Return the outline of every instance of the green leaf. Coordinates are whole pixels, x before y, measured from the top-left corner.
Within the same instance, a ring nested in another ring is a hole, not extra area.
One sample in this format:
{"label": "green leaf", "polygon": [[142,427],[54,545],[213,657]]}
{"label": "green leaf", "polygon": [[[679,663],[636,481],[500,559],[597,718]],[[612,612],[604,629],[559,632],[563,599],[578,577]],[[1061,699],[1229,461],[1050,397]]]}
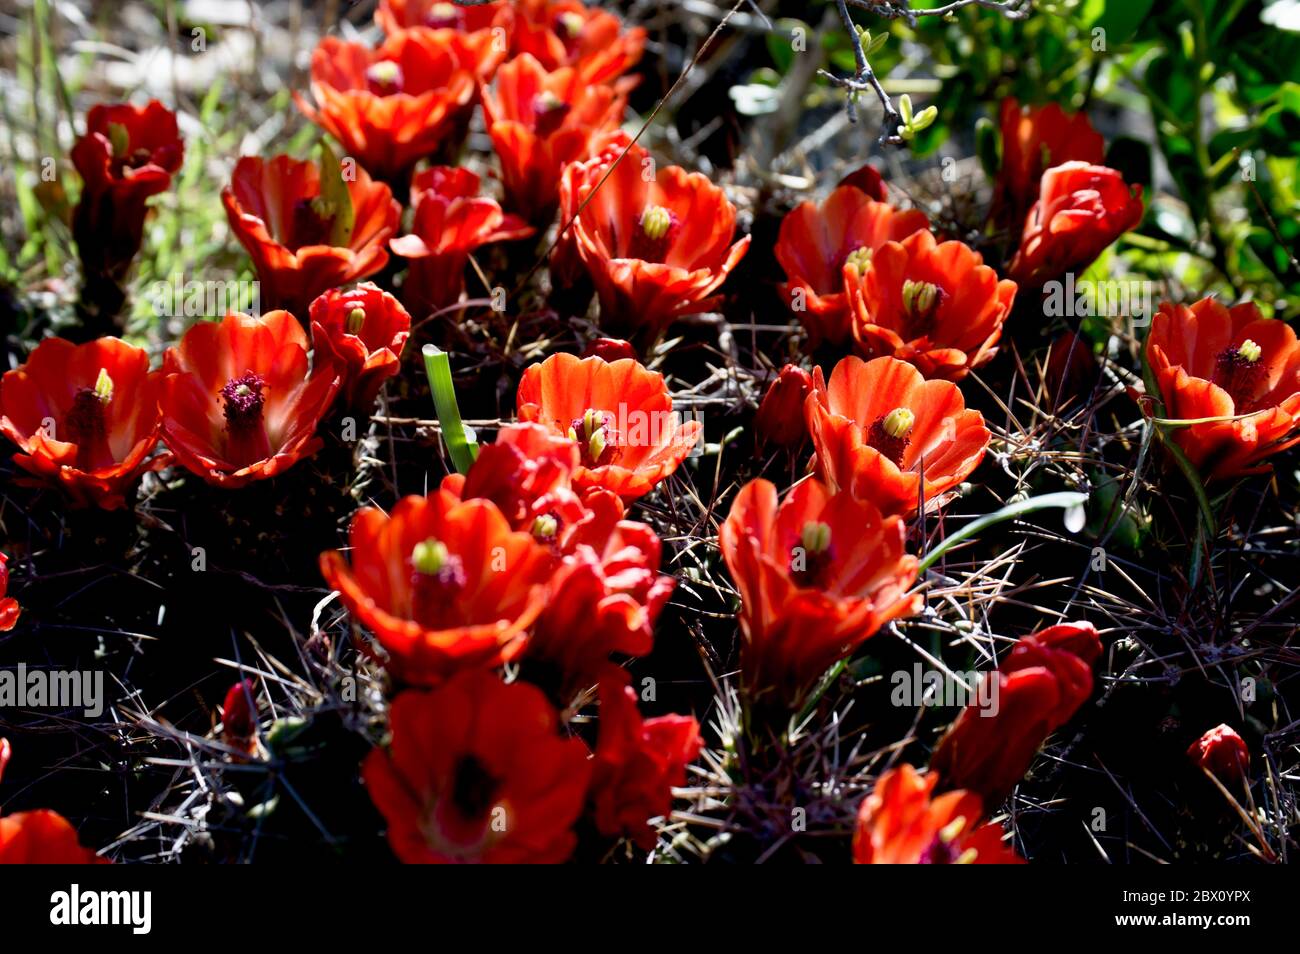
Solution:
{"label": "green leaf", "polygon": [[347,185],[343,178],[342,165],[328,144],[322,141],[320,145],[320,197],[328,214],[332,216],[329,241],[332,247],[347,247],[350,243],[355,224],[355,212]]}
{"label": "green leaf", "polygon": [[918,566],[918,572],[924,572],[957,544],[996,524],[1044,509],[1059,508],[1070,510],[1084,505],[1088,499],[1088,494],[1071,491],[1062,491],[1031,498],[1008,505],[992,513],[978,518],[947,537],[922,558]]}
{"label": "green leaf", "polygon": [[460,474],[467,473],[477,456],[478,446],[471,429],[465,426],[461,417],[453,383],[451,378],[448,354],[430,343],[422,349],[427,375],[430,383],[443,438],[454,465]]}

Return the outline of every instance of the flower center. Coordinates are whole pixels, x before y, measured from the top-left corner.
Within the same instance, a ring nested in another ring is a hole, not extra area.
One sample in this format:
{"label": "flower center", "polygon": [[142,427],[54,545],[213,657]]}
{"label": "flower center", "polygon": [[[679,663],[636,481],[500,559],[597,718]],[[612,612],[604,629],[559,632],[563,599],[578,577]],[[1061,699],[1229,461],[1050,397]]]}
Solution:
{"label": "flower center", "polygon": [[791,575],[799,586],[807,588],[820,586],[823,578],[832,561],[831,541],[833,532],[828,524],[818,521],[810,521],[805,523],[801,531],[799,546],[794,553],[791,565]]}
{"label": "flower center", "polygon": [[1267,367],[1262,362],[1262,347],[1249,338],[1236,348],[1227,348],[1217,356],[1214,382],[1230,395],[1237,413],[1243,413],[1255,403],[1255,393],[1261,380],[1266,375]]}
{"label": "flower center", "polygon": [[387,96],[400,92],[403,84],[403,74],[399,64],[390,60],[384,60],[372,64],[366,71],[365,75],[371,93],[380,96]]}
{"label": "flower center", "polygon": [[663,263],[679,225],[679,220],[671,210],[659,205],[648,205],[641,215],[638,228],[633,234],[629,256],[646,262]]}
{"label": "flower center", "polygon": [[966,821],[965,816],[959,816],[939,831],[919,859],[920,864],[967,864],[974,861],[978,853],[972,848],[958,853],[957,839],[965,829]]}
{"label": "flower center", "polygon": [[479,759],[472,755],[465,755],[457,762],[451,788],[451,798],[459,813],[467,820],[476,820],[482,818],[492,808],[500,783],[488,770]]}
{"label": "flower center", "polygon": [[360,335],[365,323],[366,315],[364,308],[358,306],[351,309],[348,315],[346,323],[346,330],[348,334],[355,336]]}
{"label": "flower center", "polygon": [[918,338],[927,336],[932,330],[935,316],[945,294],[934,283],[906,280],[903,285],[902,298],[908,338]]}
{"label": "flower center", "polygon": [[905,452],[910,443],[910,435],[915,425],[915,415],[909,408],[899,407],[873,422],[867,434],[867,443],[896,465],[901,468]]}
{"label": "flower center", "polygon": [[867,246],[862,246],[849,253],[844,264],[854,266],[860,274],[864,272],[871,261],[873,256],[873,252],[871,248]]}
{"label": "flower center", "polygon": [[222,389],[220,393],[225,401],[224,411],[229,429],[241,428],[260,423],[265,400],[263,393],[265,380],[250,370],[241,377],[230,380]]}
{"label": "flower center", "polygon": [[568,11],[561,14],[556,21],[556,30],[567,43],[576,40],[581,34],[585,26],[585,18],[579,13],[575,11]]}
{"label": "flower center", "polygon": [[535,518],[531,530],[533,537],[539,542],[548,543],[554,540],[559,530],[559,520],[552,514],[542,514]]}
{"label": "flower center", "polygon": [[94,387],[83,387],[78,390],[65,420],[65,427],[72,442],[78,446],[78,465],[80,469],[93,469],[102,457],[101,450],[107,452],[107,410],[113,398],[114,384],[106,369],[100,369]]}
{"label": "flower center", "polygon": [[437,28],[458,26],[460,18],[459,9],[451,2],[440,2],[432,5],[424,20],[426,26]]}
{"label": "flower center", "polygon": [[329,239],[335,216],[335,211],[330,203],[318,195],[311,198],[303,198],[296,201],[293,207],[289,234],[284,237],[283,244],[291,251],[296,251],[305,246],[320,245],[329,245]]}
{"label": "flower center", "polygon": [[561,127],[570,111],[570,105],[550,90],[541,92],[534,100],[533,106],[535,119],[535,130],[538,135],[549,136]]}
{"label": "flower center", "polygon": [[604,466],[614,462],[620,454],[610,414],[589,407],[581,417],[572,421],[567,435],[570,439],[578,441],[581,450],[582,466],[589,468]]}

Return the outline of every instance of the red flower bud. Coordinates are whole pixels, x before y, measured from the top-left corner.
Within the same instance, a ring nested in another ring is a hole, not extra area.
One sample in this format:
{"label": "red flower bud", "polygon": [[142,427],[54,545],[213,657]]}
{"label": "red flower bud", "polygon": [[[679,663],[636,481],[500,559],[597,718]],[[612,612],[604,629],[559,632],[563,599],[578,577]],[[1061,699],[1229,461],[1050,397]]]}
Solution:
{"label": "red flower bud", "polygon": [[1227,786],[1240,782],[1249,769],[1250,755],[1245,743],[1235,730],[1226,724],[1221,724],[1206,732],[1189,747],[1187,754],[1194,764],[1214,775]]}
{"label": "red flower bud", "polygon": [[1100,637],[1090,622],[1059,624],[1018,640],[997,671],[986,675],[980,703],[965,708],[937,745],[929,767],[940,774],[945,789],[965,789],[975,792],[990,809],[1002,802],[1028,768],[1034,755],[1048,736],[1068,720],[1090,695],[1092,688],[1091,665],[1101,653]]}
{"label": "red flower bud", "polygon": [[849,173],[839,182],[837,187],[851,186],[860,190],[873,200],[880,202],[886,201],[886,191],[883,177],[871,164],[864,164],[859,168]]}
{"label": "red flower bud", "polygon": [[224,744],[245,754],[251,755],[257,748],[258,722],[255,683],[250,679],[245,679],[233,685],[226,694],[222,708],[222,719],[223,723],[222,740]]}
{"label": "red flower bud", "polygon": [[594,340],[588,344],[581,357],[598,357],[608,362],[624,359],[637,359],[637,351],[627,340],[602,337]]}
{"label": "red flower bud", "polygon": [[806,371],[792,364],[786,364],[772,382],[762,400],[756,415],[755,426],[760,438],[782,447],[796,447],[808,436],[803,410],[806,397],[813,390],[812,376]]}
{"label": "red flower bud", "polygon": [[73,219],[73,232],[86,273],[119,279],[125,274],[141,244],[148,198],[167,189],[182,163],[183,151],[175,114],[155,100],[141,108],[129,104],[97,105],[87,115],[87,133],[72,147],[71,158],[83,180],[83,191]]}

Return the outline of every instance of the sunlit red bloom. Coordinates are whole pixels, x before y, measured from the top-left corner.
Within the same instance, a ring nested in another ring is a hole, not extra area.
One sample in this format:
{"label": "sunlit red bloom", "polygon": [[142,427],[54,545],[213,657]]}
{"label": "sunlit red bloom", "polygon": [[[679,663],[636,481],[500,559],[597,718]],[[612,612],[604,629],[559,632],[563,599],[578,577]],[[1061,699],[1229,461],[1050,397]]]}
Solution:
{"label": "sunlit red bloom", "polygon": [[920,774],[910,765],[904,763],[882,775],[860,808],[853,843],[854,863],[861,864],[1017,864],[1024,862],[1003,840],[1003,831],[999,825],[983,822],[984,812],[979,795],[965,791],[951,791],[932,798],[939,777],[934,773]]}
{"label": "sunlit red bloom", "polygon": [[814,370],[814,389],[804,407],[818,475],[833,490],[844,489],[875,504],[885,514],[912,515],[923,497],[927,503],[964,481],[981,461],[991,436],[979,411],[966,408],[960,389],[950,381],[927,381],[913,365],[888,356],[865,362],[852,356],[838,362],[827,385],[819,368]]}
{"label": "sunlit red bloom", "polygon": [[[689,173],[677,166],[659,167],[652,177],[645,173],[652,167],[648,152],[619,132],[608,135],[595,158],[566,168],[567,187],[561,189],[561,222],[567,222],[576,213],[570,247],[591,277],[601,302],[601,328],[624,337],[654,340],[677,318],[712,310],[719,298],[711,297],[745,254],[751,237],[745,236],[733,244],[737,211],[722,191],[700,173]],[[609,175],[591,200],[583,203],[608,171]],[[626,156],[613,165],[625,148]]]}
{"label": "sunlit red bloom", "polygon": [[569,529],[559,525],[551,534],[564,558],[554,577],[552,597],[539,618],[524,655],[554,680],[559,698],[568,699],[595,681],[612,656],[631,657],[647,655],[653,647],[655,622],[675,587],[673,578],[660,574],[661,541],[647,524],[622,519],[624,511],[616,495],[606,491],[592,491],[586,498],[587,515]]}
{"label": "sunlit red bloom", "polygon": [[1084,622],[1055,625],[1020,639],[993,673],[987,673],[977,702],[964,708],[937,746],[930,762],[931,771],[939,773],[945,789],[965,789],[976,792],[987,806],[999,805],[1024,775],[1039,748],[1050,734],[1067,722],[1089,697],[1093,684],[1091,668],[1101,652],[1100,636],[1091,624]]}
{"label": "sunlit red bloom", "polygon": [[1104,140],[1093,128],[1086,114],[1068,114],[1056,102],[1040,107],[1022,107],[1014,97],[1002,100],[1000,111],[1002,149],[1001,164],[995,188],[993,218],[1008,227],[1019,229],[1028,210],[1038,198],[1040,181],[1046,169],[1072,161],[1099,165],[1104,159]]}
{"label": "sunlit red bloom", "polygon": [[918,231],[898,242],[886,242],[860,265],[852,259],[845,267],[843,279],[848,297],[854,338],[865,357],[891,355],[914,364],[928,378],[956,380],[993,357],[1017,290],[1016,282],[999,279],[978,253],[959,241],[938,242],[930,231]]}
{"label": "sunlit red bloom", "polygon": [[225,695],[222,710],[222,743],[244,756],[251,756],[258,748],[258,716],[256,686],[252,679],[244,679],[232,685]]}
{"label": "sunlit red bloom", "polygon": [[1153,319],[1145,353],[1165,407],[1164,417],[1183,421],[1250,415],[1238,420],[1218,420],[1171,428],[1166,432],[1209,479],[1225,479],[1272,470],[1266,459],[1300,441],[1300,348],[1295,331],[1285,321],[1263,318],[1254,303],[1243,303],[1229,308],[1209,297],[1189,306],[1163,303]]}
{"label": "sunlit red bloom", "polygon": [[647,823],[652,818],[668,816],[672,806],[672,788],[686,785],[686,767],[698,754],[702,745],[698,722],[690,716],[670,715],[643,720],[637,708],[637,696],[625,670],[615,669],[600,681],[599,733],[595,754],[591,789],[595,824],[601,833],[611,837],[626,835],[647,852],[655,846],[655,834]]}
{"label": "sunlit red bloom", "polygon": [[9,582],[8,557],[4,553],[0,553],[0,632],[6,632],[12,630],[20,615],[21,609],[17,600],[7,595]]}
{"label": "sunlit red bloom", "polygon": [[[111,863],[80,845],[77,832],[67,820],[53,810],[39,809],[0,817],[0,865],[19,864],[105,864]],[[10,758],[11,746],[7,739],[0,738],[0,780]]]}
{"label": "sunlit red bloom", "polygon": [[899,517],[883,517],[873,505],[844,493],[835,494],[817,480],[809,479],[795,486],[779,504],[776,488],[766,480],[753,480],[741,489],[719,533],[719,546],[741,598],[740,616],[742,639],[740,658],[742,685],[750,700],[760,701],[771,692],[775,701],[796,709],[810,687],[837,661],[846,657],[890,620],[919,611],[920,597],[906,593],[916,578],[917,559],[905,553],[905,528]]}
{"label": "sunlit red bloom", "polygon": [[129,104],[97,105],[87,115],[87,133],[72,147],[71,158],[83,180],[83,190],[73,219],[73,231],[86,272],[121,278],[141,245],[148,198],[167,189],[182,163],[183,151],[175,114],[155,100],[142,107]]}
{"label": "sunlit red bloom", "polygon": [[514,531],[497,506],[486,499],[459,500],[453,492],[439,489],[426,497],[406,497],[387,515],[376,508],[364,508],[354,516],[349,533],[351,565],[338,550],[321,554],[321,573],[357,622],[366,625],[387,654],[389,670],[406,682],[432,685],[463,669],[492,667],[515,657],[523,647],[527,633],[546,603],[553,558],[527,531]]}
{"label": "sunlit red bloom", "polygon": [[538,517],[549,517],[557,521],[556,535],[563,542],[578,522],[589,517],[588,507],[572,487],[572,475],[579,465],[580,456],[576,442],[555,434],[538,424],[521,423],[503,426],[493,443],[481,445],[477,458],[467,474],[450,474],[441,482],[441,488],[464,500],[479,498],[490,501],[498,507],[512,529],[531,532]]}
{"label": "sunlit red bloom", "polygon": [[550,598],[534,626],[524,654],[531,666],[528,677],[565,701],[595,682],[612,655],[641,656],[652,650],[654,622],[673,589],[673,579],[659,573],[662,543],[647,525],[627,520],[618,495],[597,488],[579,496],[571,482],[579,463],[578,442],[553,434],[538,423],[504,426],[494,442],[484,445],[467,475],[448,475],[440,487],[462,499],[481,498],[496,504],[514,530],[526,530],[556,558]]}
{"label": "sunlit red bloom", "polygon": [[410,333],[411,316],[394,297],[371,283],[361,283],[349,291],[331,290],[313,301],[310,307],[313,346],[316,362],[330,362],[342,379],[340,395],[346,406],[353,409],[368,410],[373,404],[380,388],[386,380],[400,372],[402,350]]}
{"label": "sunlit red bloom", "polygon": [[471,253],[481,246],[494,242],[526,238],[535,230],[517,216],[505,213],[494,199],[480,195],[480,179],[468,169],[435,166],[423,169],[412,179],[413,216],[412,233],[391,239],[390,248],[398,255],[411,261],[402,293],[406,307],[418,318],[456,303],[465,290],[465,269]]}
{"label": "sunlit red bloom", "polygon": [[525,54],[505,64],[497,73],[494,92],[485,86],[481,92],[486,122],[500,165],[507,206],[538,225],[545,225],[555,216],[561,172],[571,162],[589,159],[596,136],[618,127],[627,98],[610,86],[586,82],[572,66],[549,73],[530,55]]}
{"label": "sunlit red bloom", "polygon": [[258,318],[232,312],[220,322],[201,322],[189,328],[178,345],[167,350],[164,360],[165,381],[162,390],[162,437],[180,464],[212,484],[233,488],[276,475],[319,450],[323,442],[316,434],[316,427],[338,391],[339,379],[331,367],[308,376],[308,338],[300,323],[287,311],[274,311]]}
{"label": "sunlit red bloom", "polygon": [[697,421],[683,421],[674,408],[663,376],[628,358],[607,362],[598,357],[582,358],[559,353],[526,369],[517,390],[517,413],[520,421],[540,423],[552,432],[578,441],[581,462],[572,483],[581,491],[603,487],[628,501],[641,497],[678,468],[698,441],[703,426]]}
{"label": "sunlit red bloom", "polygon": [[397,696],[390,710],[391,744],[369,754],[361,771],[372,800],[388,822],[388,841],[397,858],[406,863],[560,863],[567,859],[577,842],[572,827],[582,811],[592,766],[582,740],[560,736],[558,715],[537,688],[524,683],[505,684],[491,672],[466,672],[432,692],[406,691]]}
{"label": "sunlit red bloom", "polygon": [[79,346],[58,338],[46,338],[33,351],[25,364],[0,378],[0,430],[20,448],[14,463],[41,481],[62,488],[73,503],[115,509],[124,506],[126,492],[143,472],[166,463],[162,458],[149,459],[157,443],[160,423],[159,402],[164,375],[150,371],[148,353],[109,336]]}
{"label": "sunlit red bloom", "polygon": [[[638,27],[624,31],[619,16],[583,4],[577,0],[520,0],[515,6],[516,13],[512,34],[512,50],[516,56],[530,54],[548,71],[571,65],[584,83],[611,83],[632,68],[640,59],[646,40],[645,30]],[[622,85],[626,88],[631,84],[624,79]]]}
{"label": "sunlit red bloom", "polygon": [[1221,724],[1206,732],[1189,747],[1187,754],[1195,766],[1211,773],[1226,785],[1238,784],[1249,770],[1250,754],[1245,742],[1236,731],[1226,724]]}
{"label": "sunlit red bloom", "polygon": [[807,371],[792,364],[788,364],[783,367],[762,398],[755,419],[755,428],[760,438],[781,447],[795,447],[802,443],[807,436],[807,429],[803,410],[808,394],[813,390],[813,378]]}
{"label": "sunlit red bloom", "polygon": [[374,274],[387,263],[386,241],[398,226],[401,210],[387,185],[373,181],[363,168],[354,168],[354,177],[345,180],[354,213],[353,229],[346,239],[335,225],[339,212],[322,193],[319,167],[281,154],[269,160],[246,156],[237,161],[230,184],[221,193],[232,231],[250,255],[260,283],[261,305],[266,308],[284,308],[305,319],[310,302],[324,291]]}
{"label": "sunlit red bloom", "polygon": [[323,38],[313,54],[311,68],[315,109],[301,95],[294,95],[300,109],[341,144],[346,155],[351,156],[377,178],[390,183],[404,182],[417,161],[436,154],[449,156],[463,138],[477,90],[478,77],[488,76],[505,55],[490,33],[474,38],[455,30],[418,28],[393,33],[377,48],[332,37]]}
{"label": "sunlit red bloom", "polygon": [[[440,30],[456,30],[468,39],[472,48],[478,49],[483,44],[479,62],[486,68],[494,66],[501,61],[488,56],[489,52],[504,53],[508,51],[509,24],[512,20],[509,2],[482,2],[472,5],[461,5],[445,0],[380,0],[374,17],[386,34],[395,34],[408,29],[422,27]],[[493,52],[488,45],[494,42],[501,48]]]}
{"label": "sunlit red bloom", "polygon": [[887,242],[897,242],[918,231],[928,231],[929,221],[919,210],[899,211],[854,186],[841,184],[821,203],[803,202],[783,218],[774,252],[789,280],[781,289],[786,302],[807,331],[814,346],[824,341],[842,345],[850,334],[850,308],[845,288],[844,265],[851,260],[863,265]]}
{"label": "sunlit red bloom", "polygon": [[1067,272],[1085,270],[1102,252],[1124,233],[1136,227],[1143,217],[1142,186],[1130,187],[1117,170],[1081,162],[1069,162],[1050,169],[1043,175],[1038,199],[1026,218],[1019,248],[1009,268],[1009,276],[1025,288],[1038,288]]}

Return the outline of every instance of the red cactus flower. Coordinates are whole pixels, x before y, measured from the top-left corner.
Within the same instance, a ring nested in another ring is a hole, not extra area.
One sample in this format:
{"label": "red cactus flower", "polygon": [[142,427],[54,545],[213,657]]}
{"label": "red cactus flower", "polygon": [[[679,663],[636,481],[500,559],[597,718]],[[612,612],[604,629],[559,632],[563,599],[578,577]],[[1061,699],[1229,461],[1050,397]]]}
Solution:
{"label": "red cactus flower", "polygon": [[387,185],[373,182],[363,168],[353,168],[344,178],[355,218],[349,228],[346,216],[322,191],[320,170],[315,164],[280,155],[268,160],[246,156],[237,161],[230,185],[223,189],[222,198],[232,230],[251,257],[260,283],[261,304],[265,307],[287,309],[304,318],[311,301],[328,289],[366,277],[382,269],[387,262],[386,241],[397,227],[401,210]]}
{"label": "red cactus flower", "polygon": [[21,613],[21,609],[17,600],[7,595],[9,579],[9,573],[7,565],[8,557],[4,553],[0,553],[0,632],[7,632],[13,629]]}
{"label": "red cactus flower", "polygon": [[448,475],[440,487],[462,499],[483,498],[497,505],[514,530],[526,530],[557,558],[548,603],[535,624],[524,655],[532,666],[528,678],[545,684],[557,699],[569,699],[595,682],[613,654],[638,657],[652,650],[654,624],[675,583],[660,573],[661,543],[649,526],[627,520],[618,495],[604,490],[589,490],[581,497],[573,490],[572,479],[580,464],[577,442],[555,435],[537,423],[504,426],[494,443],[483,446],[468,475]]}
{"label": "red cactus flower", "polygon": [[388,822],[388,841],[395,855],[404,863],[560,863],[569,857],[577,841],[572,828],[582,810],[592,766],[582,740],[560,736],[558,715],[536,688],[524,683],[505,684],[491,672],[467,672],[431,692],[406,691],[397,696],[390,710],[391,742],[387,749],[376,749],[364,761],[362,774],[372,800]]}
{"label": "red cactus flower", "polygon": [[352,520],[350,531],[350,566],[340,551],[322,553],[320,571],[355,619],[369,628],[388,655],[388,667],[402,680],[423,685],[434,684],[463,669],[493,667],[516,656],[546,601],[553,562],[551,554],[525,531],[514,531],[496,505],[484,499],[460,500],[450,491],[438,490],[426,497],[405,497],[388,516],[376,508],[361,509]]}
{"label": "red cactus flower", "polygon": [[[473,46],[495,42],[500,48],[494,52],[507,53],[509,45],[510,4],[506,2],[482,2],[472,5],[461,5],[445,0],[380,0],[375,15],[376,23],[389,35],[416,27],[455,30],[466,36]],[[495,63],[485,56],[480,59],[480,63]]]}
{"label": "red cactus flower", "polygon": [[1154,317],[1146,348],[1147,360],[1163,399],[1166,418],[1202,422],[1170,429],[1169,433],[1194,464],[1210,479],[1219,480],[1271,471],[1266,459],[1300,441],[1300,348],[1295,331],[1284,321],[1263,318],[1254,302],[1228,308],[1209,297],[1189,306],[1163,303]]}
{"label": "red cactus flower", "polygon": [[288,311],[273,311],[259,318],[233,313],[220,322],[202,322],[189,328],[178,345],[167,350],[164,361],[165,380],[162,390],[162,438],[180,464],[209,483],[234,489],[278,474],[319,450],[323,443],[314,432],[337,392],[340,380],[331,368],[308,376],[308,339],[302,327]]}
{"label": "red cactus flower", "polygon": [[532,55],[525,54],[505,64],[497,73],[495,94],[485,86],[481,94],[487,126],[500,163],[507,205],[538,226],[548,224],[556,212],[561,172],[569,163],[589,159],[597,136],[618,127],[627,98],[610,86],[586,82],[573,67],[564,67],[548,74]]}
{"label": "red cactus flower", "polygon": [[563,543],[579,521],[589,518],[589,509],[572,487],[572,475],[579,465],[579,453],[576,442],[553,434],[539,424],[512,424],[502,428],[494,442],[481,446],[478,456],[467,474],[448,474],[440,488],[463,500],[479,498],[491,501],[504,515],[512,530],[532,532],[539,518],[548,517],[556,522],[556,533],[545,535],[553,539],[558,532]]}
{"label": "red cactus flower", "polygon": [[989,806],[1000,804],[1029,768],[1032,758],[1049,735],[1070,719],[1091,693],[1093,682],[1091,667],[1101,653],[1100,637],[1092,624],[1081,622],[1052,626],[1020,639],[994,673],[987,673],[977,702],[966,707],[943,736],[933,754],[930,767],[942,777],[945,788],[973,790]]}
{"label": "red cactus flower", "polygon": [[692,716],[670,715],[643,720],[637,708],[637,696],[624,669],[614,669],[600,681],[599,693],[600,705],[599,734],[594,758],[591,790],[596,828],[609,837],[628,836],[646,852],[655,847],[655,833],[647,823],[649,819],[668,816],[672,803],[672,788],[686,785],[686,766],[696,758],[702,745],[698,722]]}
{"label": "red cactus flower", "polygon": [[244,756],[252,756],[258,749],[258,716],[256,696],[256,685],[252,679],[244,679],[232,685],[225,695],[222,710],[222,743]]}
{"label": "red cactus flower", "polygon": [[809,479],[795,486],[778,506],[777,488],[765,480],[753,480],[741,489],[719,533],[719,546],[741,598],[740,617],[742,637],[740,664],[743,688],[750,700],[759,701],[771,693],[775,702],[796,710],[813,684],[838,660],[846,657],[890,620],[918,612],[921,597],[907,594],[916,577],[917,559],[905,553],[905,529],[899,517],[883,517],[873,505],[842,492],[835,494],[817,480]]}
{"label": "red cactus flower", "polygon": [[1002,157],[994,195],[993,219],[1005,227],[1019,229],[1028,211],[1038,197],[1041,178],[1047,169],[1072,161],[1098,165],[1104,159],[1104,140],[1093,128],[1086,114],[1068,114],[1056,102],[1040,107],[1022,107],[1014,97],[1002,100],[1000,111]]}
{"label": "red cactus flower", "polygon": [[[548,71],[570,66],[575,68],[582,81],[589,84],[613,82],[637,64],[645,47],[646,31],[639,27],[624,31],[620,19],[614,14],[584,5],[578,0],[521,0],[517,4],[512,36],[512,49],[515,55],[530,54]],[[621,85],[626,89],[635,83],[624,80]]]}
{"label": "red cactus flower", "polygon": [[931,797],[939,778],[935,773],[920,774],[910,765],[904,763],[882,775],[860,809],[853,841],[854,863],[861,864],[1019,864],[1024,862],[1003,840],[1003,832],[999,825],[982,822],[984,814],[979,795],[965,791],[953,791]]}
{"label": "red cactus flower", "polygon": [[788,364],[783,367],[762,398],[755,419],[755,428],[760,438],[778,446],[787,448],[799,446],[808,436],[803,410],[806,399],[813,389],[813,378],[807,371],[792,364]]}
{"label": "red cactus flower", "polygon": [[1083,162],[1068,162],[1048,170],[1042,177],[1039,198],[1027,216],[1019,248],[1009,268],[1009,275],[1024,288],[1038,288],[1067,272],[1084,270],[1116,239],[1139,224],[1143,215],[1142,189],[1140,185],[1130,187],[1116,170]]}
{"label": "red cactus flower", "polygon": [[347,154],[362,164],[372,175],[391,184],[404,183],[418,160],[437,154],[450,156],[463,138],[480,76],[489,76],[506,53],[489,33],[485,38],[471,38],[453,29],[415,28],[392,34],[376,49],[326,36],[311,56],[312,88],[316,109],[297,93],[294,98],[302,112],[337,140]]}
{"label": "red cactus flower", "polygon": [[61,488],[75,506],[96,505],[110,510],[124,506],[126,492],[142,473],[166,464],[165,458],[148,459],[157,445],[160,424],[159,401],[164,382],[162,372],[150,372],[148,353],[109,336],[79,346],[58,338],[46,338],[33,350],[26,363],[0,378],[0,430],[20,448],[14,463],[43,482]]}
{"label": "red cactus flower", "polygon": [[850,334],[850,308],[845,290],[844,265],[850,261],[863,264],[887,242],[899,242],[916,231],[928,231],[929,221],[919,210],[899,211],[854,186],[841,184],[820,204],[807,200],[783,218],[774,252],[789,280],[780,288],[787,304],[807,331],[813,347],[824,341],[843,344]]}
{"label": "red cactus flower", "polygon": [[852,317],[852,332],[861,352],[867,357],[891,355],[914,364],[928,378],[956,380],[993,357],[1016,294],[1016,282],[1000,279],[978,254],[959,241],[938,242],[929,231],[918,231],[898,242],[886,242],[862,260],[851,259],[845,266],[843,279]]}
{"label": "red cactus flower", "polygon": [[[0,817],[0,865],[23,864],[110,864],[109,860],[102,858],[80,845],[76,829],[64,818],[53,810],[41,809]],[[11,755],[11,746],[7,739],[0,738],[0,780]]]}
{"label": "red cactus flower", "polygon": [[555,683],[557,697],[567,700],[594,683],[613,655],[631,657],[647,655],[653,647],[654,624],[673,590],[675,580],[659,573],[662,543],[648,525],[623,519],[623,509],[616,495],[606,491],[592,491],[585,501],[588,514],[568,527],[545,518],[534,527],[534,535],[544,541],[551,539],[564,560],[555,573],[552,598],[539,618],[524,655]]}
{"label": "red cactus flower", "polygon": [[527,368],[517,390],[517,413],[520,421],[540,423],[553,433],[570,437],[578,442],[581,463],[572,480],[580,491],[602,487],[630,501],[641,497],[678,468],[699,439],[702,426],[698,421],[680,421],[662,376],[627,358],[609,362],[597,357],[579,359],[573,355],[558,354]]}
{"label": "red cactus flower", "polygon": [[1226,724],[1221,724],[1206,732],[1189,747],[1186,754],[1196,766],[1214,775],[1226,785],[1239,784],[1249,770],[1250,754],[1245,742],[1236,731]]}
{"label": "red cactus flower", "polygon": [[400,371],[402,351],[410,332],[411,316],[394,297],[371,283],[362,283],[349,291],[332,290],[317,298],[310,306],[313,347],[317,361],[329,362],[342,379],[341,396],[347,407],[366,411],[372,406],[383,383]]}
{"label": "red cactus flower", "polygon": [[[622,336],[652,342],[677,318],[711,310],[719,299],[712,296],[745,254],[751,237],[745,236],[732,245],[737,211],[722,191],[702,175],[671,166],[656,170],[650,155],[621,132],[615,132],[598,144],[595,158],[567,167],[561,187],[561,222],[573,221],[570,238],[560,251],[562,273],[565,255],[575,256],[591,277],[600,299],[602,328]],[[599,183],[599,190],[591,201],[585,201]]]}
{"label": "red cactus flower", "polygon": [[140,108],[131,104],[95,105],[87,115],[87,133],[72,147],[71,158],[83,181],[83,190],[73,219],[73,232],[86,273],[122,278],[141,245],[148,198],[166,190],[182,163],[183,151],[175,114],[155,100]]}
{"label": "red cactus flower", "polygon": [[827,385],[819,368],[814,370],[814,389],[804,405],[808,428],[816,454],[816,473],[833,490],[844,489],[872,502],[886,514],[915,514],[921,501],[931,502],[966,479],[981,462],[991,436],[978,410],[966,409],[960,389],[949,381],[928,381],[910,364],[888,356],[866,362],[850,356],[838,362]]}
{"label": "red cactus flower", "polygon": [[467,169],[436,166],[421,170],[411,181],[414,206],[412,233],[394,238],[389,244],[394,253],[410,260],[410,268],[402,291],[404,302],[414,315],[423,316],[455,304],[465,290],[464,272],[471,253],[479,247],[493,242],[520,239],[533,234],[534,229],[518,217],[503,212],[495,200],[479,195],[479,177]]}

